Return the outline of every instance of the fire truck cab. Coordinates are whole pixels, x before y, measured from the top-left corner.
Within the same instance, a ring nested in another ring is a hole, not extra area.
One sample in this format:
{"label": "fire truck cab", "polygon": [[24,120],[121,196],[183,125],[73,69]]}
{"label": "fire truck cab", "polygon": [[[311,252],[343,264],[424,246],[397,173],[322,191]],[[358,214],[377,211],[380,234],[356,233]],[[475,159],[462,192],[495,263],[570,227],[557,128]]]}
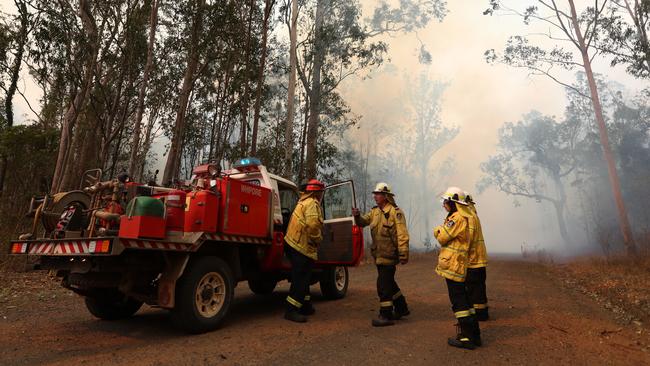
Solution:
{"label": "fire truck cab", "polygon": [[[145,304],[170,310],[172,321],[183,330],[193,333],[209,331],[219,327],[227,315],[233,300],[236,284],[245,281],[254,294],[267,295],[273,292],[278,282],[289,279],[290,264],[284,254],[284,233],[300,195],[299,188],[291,181],[270,173],[256,158],[239,160],[231,169],[223,171],[210,164],[195,167],[190,184],[183,187],[170,188],[119,181],[97,182],[80,190],[44,197],[33,210],[35,230],[11,242],[11,254],[34,256],[36,268],[53,271],[60,279],[63,286],[84,297],[88,310],[99,319],[113,320],[132,316]],[[353,181],[346,181],[326,187],[322,202],[324,217],[323,241],[319,247],[318,260],[312,276],[312,284],[319,283],[323,298],[340,299],[346,295],[349,280],[347,267],[358,265],[363,255],[362,229],[355,225],[352,212],[356,202]],[[36,227],[40,221],[45,228],[41,235]]]}

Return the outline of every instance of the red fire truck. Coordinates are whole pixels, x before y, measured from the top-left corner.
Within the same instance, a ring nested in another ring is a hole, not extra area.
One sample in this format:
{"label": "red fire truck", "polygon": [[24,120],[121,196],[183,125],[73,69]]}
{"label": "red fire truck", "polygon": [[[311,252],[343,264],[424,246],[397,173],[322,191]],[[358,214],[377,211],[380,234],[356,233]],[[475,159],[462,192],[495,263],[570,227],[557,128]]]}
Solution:
{"label": "red fire truck", "polygon": [[[238,161],[231,170],[221,171],[215,164],[197,166],[188,185],[176,189],[129,182],[126,176],[100,183],[101,171],[92,171],[85,174],[79,190],[33,199],[30,211],[34,218],[33,230],[11,243],[10,250],[13,255],[35,256],[36,268],[53,271],[65,287],[84,297],[87,308],[96,317],[109,320],[131,317],[145,304],[170,310],[173,323],[193,334],[218,328],[228,313],[237,283],[245,280],[255,294],[271,294],[278,282],[289,278],[290,265],[284,254],[283,236],[293,209],[299,197],[298,187],[292,182],[269,172],[257,159],[249,158]],[[321,291],[325,298],[340,299],[346,295],[348,284],[348,266],[357,266],[363,255],[362,230],[355,225],[351,210],[356,204],[353,182],[347,181],[327,187],[323,198],[324,230],[312,283],[320,283]]]}

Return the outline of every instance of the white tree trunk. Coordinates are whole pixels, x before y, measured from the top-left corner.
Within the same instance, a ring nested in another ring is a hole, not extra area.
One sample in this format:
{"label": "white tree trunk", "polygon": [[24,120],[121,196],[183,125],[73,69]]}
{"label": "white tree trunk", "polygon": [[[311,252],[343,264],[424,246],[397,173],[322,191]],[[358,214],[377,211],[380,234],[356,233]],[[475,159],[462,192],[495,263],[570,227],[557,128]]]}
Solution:
{"label": "white tree trunk", "polygon": [[578,22],[578,18],[574,2],[574,0],[568,0],[570,5],[572,22],[576,37],[579,45],[585,71],[588,80],[592,103],[599,130],[600,138],[604,156],[607,166],[612,191],[617,208],[620,228],[628,255],[633,255],[637,252],[627,212],[621,192],[620,183],[609,141],[608,132],[603,113],[596,82],[591,65],[591,61],[588,52],[588,48]]}
{"label": "white tree trunk", "polygon": [[295,98],[297,66],[297,53],[296,49],[297,45],[297,30],[298,8],[298,0],[292,0],[291,22],[290,31],[290,75],[288,85],[287,116],[287,119],[285,127],[285,146],[284,169],[284,174],[285,178],[291,179],[292,174],[292,170],[293,147],[294,143],[293,138],[293,130],[295,114]]}

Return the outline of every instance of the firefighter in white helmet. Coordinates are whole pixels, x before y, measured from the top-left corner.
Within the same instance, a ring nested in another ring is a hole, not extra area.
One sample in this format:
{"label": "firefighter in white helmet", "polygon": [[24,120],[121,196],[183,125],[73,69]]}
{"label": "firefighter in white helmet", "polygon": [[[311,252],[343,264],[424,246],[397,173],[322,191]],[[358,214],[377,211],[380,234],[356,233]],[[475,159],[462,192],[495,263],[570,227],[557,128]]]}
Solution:
{"label": "firefighter in white helmet", "polygon": [[404,214],[396,204],[394,196],[389,185],[385,183],[378,183],[375,188],[373,195],[377,206],[373,207],[368,213],[362,215],[358,209],[353,209],[356,223],[362,227],[370,226],[372,238],[371,252],[376,264],[378,273],[377,284],[377,290],[380,302],[379,316],[371,322],[373,326],[384,326],[393,325],[394,321],[410,314],[406,300],[395,280],[396,267],[397,263],[407,264],[409,255],[409,235]]}
{"label": "firefighter in white helmet", "polygon": [[475,310],[476,317],[478,321],[485,321],[489,319],[488,307],[487,305],[488,301],[486,291],[486,270],[488,259],[481,223],[476,210],[474,201],[471,195],[465,191],[465,201],[473,216],[474,225],[470,225],[471,234],[471,238],[468,267],[466,279],[466,285],[470,302]]}
{"label": "firefighter in white helmet", "polygon": [[434,229],[434,235],[441,246],[436,273],[445,278],[452,309],[458,321],[459,329],[456,338],[448,338],[448,344],[455,347],[471,349],[481,345],[480,330],[469,299],[465,283],[468,265],[468,259],[470,244],[470,225],[469,220],[472,216],[467,209],[464,191],[456,187],[449,187],[446,192],[442,195],[443,205],[448,214],[443,224]]}

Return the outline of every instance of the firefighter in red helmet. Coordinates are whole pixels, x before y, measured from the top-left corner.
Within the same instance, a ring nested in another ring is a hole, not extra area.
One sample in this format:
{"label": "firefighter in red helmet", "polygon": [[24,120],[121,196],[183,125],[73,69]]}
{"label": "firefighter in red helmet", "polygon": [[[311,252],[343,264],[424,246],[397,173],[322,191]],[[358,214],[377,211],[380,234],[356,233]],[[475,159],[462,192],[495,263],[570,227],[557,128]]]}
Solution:
{"label": "firefighter in red helmet", "polygon": [[312,178],[307,184],[292,214],[285,237],[285,252],[291,263],[291,281],[290,292],[286,299],[287,303],[287,309],[285,315],[285,319],[296,322],[307,322],[306,316],[314,314],[315,310],[312,305],[309,291],[312,269],[317,258],[318,248],[322,240],[323,215],[320,203],[322,199],[325,186],[322,182]]}

